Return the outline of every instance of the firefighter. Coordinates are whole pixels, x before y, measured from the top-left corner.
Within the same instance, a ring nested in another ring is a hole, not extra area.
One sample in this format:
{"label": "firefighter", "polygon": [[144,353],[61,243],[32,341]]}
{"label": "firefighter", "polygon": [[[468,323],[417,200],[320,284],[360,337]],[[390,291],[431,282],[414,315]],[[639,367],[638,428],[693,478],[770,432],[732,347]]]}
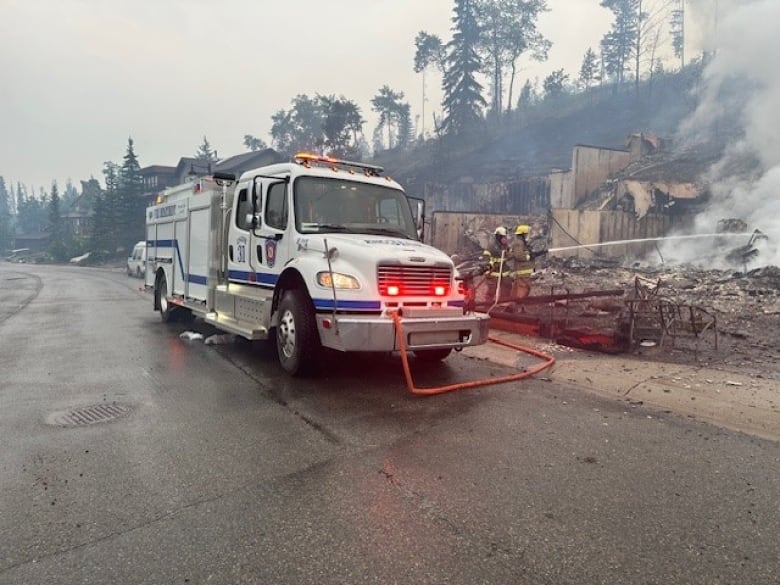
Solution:
{"label": "firefighter", "polygon": [[530,278],[535,270],[534,259],[536,255],[531,249],[528,243],[527,238],[531,228],[523,223],[515,227],[513,241],[511,245],[509,256],[509,263],[511,272],[512,284],[512,289],[511,296],[516,299],[525,298],[530,293]]}
{"label": "firefighter", "polygon": [[507,228],[503,226],[499,226],[494,231],[494,238],[492,243],[487,249],[483,251],[483,255],[488,259],[490,268],[488,273],[487,284],[486,301],[491,302],[495,300],[497,286],[500,278],[501,282],[501,298],[511,290],[510,276],[511,276],[508,262],[510,249],[509,244],[508,232]]}
{"label": "firefighter", "polygon": [[537,251],[530,246],[528,242],[528,236],[530,232],[530,226],[523,224],[519,224],[514,231],[514,239],[511,246],[510,258],[510,262],[514,284],[512,292],[513,297],[519,299],[526,297],[530,291],[530,278],[535,271],[535,262],[536,258],[548,254],[546,250]]}

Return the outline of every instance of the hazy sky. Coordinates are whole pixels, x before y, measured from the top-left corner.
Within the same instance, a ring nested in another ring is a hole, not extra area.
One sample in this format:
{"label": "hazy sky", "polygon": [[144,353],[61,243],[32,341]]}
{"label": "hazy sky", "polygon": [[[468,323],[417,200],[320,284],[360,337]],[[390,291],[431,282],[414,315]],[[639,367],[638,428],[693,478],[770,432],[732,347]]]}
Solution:
{"label": "hazy sky", "polygon": [[[243,136],[252,133],[270,143],[271,114],[288,107],[295,94],[337,94],[353,100],[362,108],[368,139],[377,117],[369,102],[383,84],[405,93],[415,117],[422,112],[422,76],[412,72],[415,36],[421,29],[449,41],[453,0],[300,0],[293,2],[253,0],[0,0],[0,174],[9,182],[49,188],[55,178],[61,188],[69,177],[76,183],[93,175],[102,181],[101,166],[107,160],[121,162],[129,135],[133,137],[141,165],[175,165],[181,156],[193,156],[205,135],[221,157],[244,153]],[[597,45],[610,26],[611,16],[596,0],[547,0],[551,11],[542,17],[539,28],[554,44],[548,61],[540,65],[523,59],[514,93],[516,97],[526,77],[544,76],[561,67],[575,78],[586,49]],[[431,128],[431,111],[440,109],[440,77],[429,73],[425,127]]]}

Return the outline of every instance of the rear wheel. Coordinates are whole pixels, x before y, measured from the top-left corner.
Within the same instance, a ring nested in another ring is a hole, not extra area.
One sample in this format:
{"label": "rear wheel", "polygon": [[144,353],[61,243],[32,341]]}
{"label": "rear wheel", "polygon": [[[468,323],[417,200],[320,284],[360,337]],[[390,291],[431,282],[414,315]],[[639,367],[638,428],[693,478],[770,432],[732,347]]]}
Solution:
{"label": "rear wheel", "polygon": [[162,322],[169,322],[173,320],[174,310],[169,303],[167,297],[168,293],[167,286],[167,281],[164,274],[159,274],[155,288],[155,303],[159,310]]}
{"label": "rear wheel", "polygon": [[279,320],[276,330],[276,342],[278,358],[283,369],[293,376],[302,376],[310,374],[316,369],[321,348],[312,304],[303,291],[296,289],[292,289],[285,292],[279,306]]}
{"label": "rear wheel", "polygon": [[442,348],[438,349],[415,350],[414,353],[416,358],[421,361],[428,362],[437,362],[446,359],[452,351],[452,348]]}

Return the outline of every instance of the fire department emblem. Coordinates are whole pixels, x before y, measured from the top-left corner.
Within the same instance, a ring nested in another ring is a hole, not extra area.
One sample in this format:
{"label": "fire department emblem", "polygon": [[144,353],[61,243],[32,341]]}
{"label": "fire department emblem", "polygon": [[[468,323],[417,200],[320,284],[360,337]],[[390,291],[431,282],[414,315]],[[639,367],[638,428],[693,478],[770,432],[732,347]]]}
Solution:
{"label": "fire department emblem", "polygon": [[277,242],[274,240],[267,240],[265,245],[266,261],[269,268],[271,268],[274,266],[276,258],[276,252]]}

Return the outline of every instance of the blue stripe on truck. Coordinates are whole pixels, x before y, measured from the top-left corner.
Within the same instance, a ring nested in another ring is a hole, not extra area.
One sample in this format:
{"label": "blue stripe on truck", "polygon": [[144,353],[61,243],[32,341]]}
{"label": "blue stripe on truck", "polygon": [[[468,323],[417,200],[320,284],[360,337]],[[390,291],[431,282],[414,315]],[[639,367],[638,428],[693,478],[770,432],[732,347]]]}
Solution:
{"label": "blue stripe on truck", "polygon": [[[339,310],[366,311],[381,311],[381,301],[366,301],[344,300],[338,300],[336,308]],[[316,298],[312,300],[316,310],[332,310],[334,307],[334,302],[332,298],[328,299],[322,299]]]}
{"label": "blue stripe on truck", "polygon": [[231,281],[236,281],[247,284],[266,285],[274,286],[278,282],[279,275],[270,273],[253,272],[233,270],[229,270],[228,277]]}
{"label": "blue stripe on truck", "polygon": [[181,274],[186,275],[185,271],[183,270],[183,266],[182,262],[181,255],[177,240],[173,239],[174,240],[147,240],[147,247],[152,246],[159,248],[174,248],[174,253],[177,259]]}

